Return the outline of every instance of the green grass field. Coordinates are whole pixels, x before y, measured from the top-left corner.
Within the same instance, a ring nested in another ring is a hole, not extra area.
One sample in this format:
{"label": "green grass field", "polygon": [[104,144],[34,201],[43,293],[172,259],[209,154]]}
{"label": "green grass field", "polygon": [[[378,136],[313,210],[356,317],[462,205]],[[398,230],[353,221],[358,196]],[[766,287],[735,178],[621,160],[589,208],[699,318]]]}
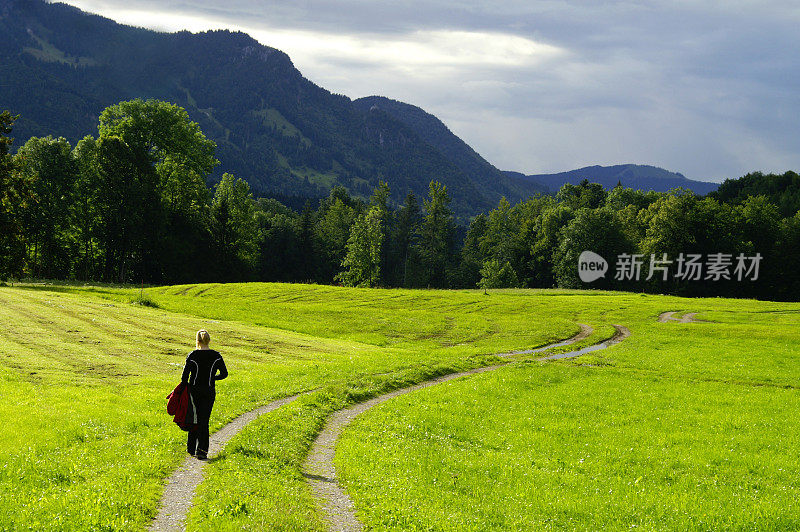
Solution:
{"label": "green grass field", "polygon": [[[618,293],[562,291],[458,291],[364,290],[310,285],[246,284],[174,286],[144,290],[157,309],[132,304],[140,290],[107,287],[33,286],[0,289],[0,383],[3,447],[0,451],[0,528],[44,530],[141,530],[154,515],[165,478],[183,459],[184,436],[166,415],[164,398],[177,382],[196,329],[208,328],[232,375],[220,384],[211,429],[273,398],[316,390],[247,426],[208,468],[190,517],[190,530],[320,530],[324,527],[299,469],[311,442],[330,412],[354,402],[440,374],[493,363],[493,353],[539,346],[574,334],[582,322],[596,328],[588,344],[610,336],[612,322],[629,326],[634,336],[613,348],[572,361],[543,365],[518,356],[516,366],[397,398],[363,415],[345,434],[336,458],[363,520],[374,529],[419,530],[639,527],[652,528],[790,528],[798,526],[797,389],[800,379],[800,305],[714,299],[697,300]],[[656,316],[666,310],[692,311],[715,323],[656,323]]]}
{"label": "green grass field", "polygon": [[[634,335],[614,348],[562,363],[526,363],[404,396],[374,409],[355,421],[337,448],[338,467],[369,530],[521,530],[552,529],[788,530],[800,528],[800,393],[800,308],[796,305],[715,300],[664,302],[665,298],[648,297],[629,307],[618,305],[632,296],[597,296],[597,308],[580,317],[589,321],[607,309],[620,307],[605,316],[629,326]],[[699,317],[711,323],[656,323],[659,310],[703,310]]]}

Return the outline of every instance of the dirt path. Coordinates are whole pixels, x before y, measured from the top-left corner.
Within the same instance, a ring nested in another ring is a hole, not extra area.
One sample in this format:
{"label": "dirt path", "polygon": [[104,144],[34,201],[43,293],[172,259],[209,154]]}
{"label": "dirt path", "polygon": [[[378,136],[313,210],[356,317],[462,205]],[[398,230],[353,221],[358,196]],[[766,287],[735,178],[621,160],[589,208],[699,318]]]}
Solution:
{"label": "dirt path", "polygon": [[[346,532],[362,530],[362,526],[356,517],[353,502],[337,481],[334,463],[335,445],[344,428],[358,415],[381,403],[398,396],[462,377],[494,370],[509,364],[504,363],[439,377],[435,379],[388,393],[332,414],[314,442],[303,469],[303,473],[309,482],[313,493],[322,506],[325,520],[331,532]],[[630,331],[623,326],[615,325],[616,333],[612,338],[600,343],[574,351],[543,357],[539,360],[549,360],[575,357],[613,345],[630,336]],[[577,342],[589,336],[592,331],[591,327],[581,324],[581,333],[567,340],[531,350],[508,352],[498,356],[506,356],[535,353]]]}
{"label": "dirt path", "polygon": [[[203,470],[206,463],[188,455],[181,466],[169,478],[160,502],[159,513],[149,527],[151,531],[180,531],[185,530],[185,521],[192,504],[196,488],[203,481]],[[296,399],[298,394],[275,401],[239,416],[210,436],[210,446],[209,461],[213,461],[229,440],[248,424],[262,415],[272,411]]]}
{"label": "dirt path", "polygon": [[531,354],[544,351],[551,349],[576,343],[590,336],[593,332],[593,328],[585,324],[579,324],[580,328],[580,332],[576,335],[566,340],[550,344],[534,349],[514,351],[499,354],[496,356],[506,357],[514,355],[527,354]]}
{"label": "dirt path", "polygon": [[695,323],[704,322],[704,320],[699,320],[694,317],[699,313],[684,313],[679,317],[675,317],[676,311],[672,311],[668,312],[665,312],[659,315],[658,320],[659,322],[664,323],[671,321],[682,323]]}
{"label": "dirt path", "polygon": [[[357,415],[375,405],[402,394],[468,375],[494,370],[508,363],[496,365],[444,376],[410,387],[398,390],[333,414],[322,432],[315,441],[306,463],[304,474],[308,479],[317,498],[322,501],[335,501],[333,505],[326,505],[326,514],[335,516],[331,521],[331,530],[360,530],[361,526],[356,519],[350,499],[336,483],[333,467],[333,455],[335,443],[342,429]],[[156,532],[185,530],[185,521],[192,504],[196,489],[203,480],[203,472],[206,462],[187,456],[182,465],[169,477],[159,505],[159,513],[147,530]],[[229,440],[255,419],[296,399],[297,395],[274,401],[259,408],[241,415],[210,436],[209,462],[213,461]],[[497,356],[503,357],[524,354],[531,354],[575,343],[588,337],[594,330],[588,325],[580,324],[581,331],[570,339],[533,349],[502,353]],[[627,336],[627,329],[616,326],[618,332],[611,340],[576,351],[541,358],[546,360],[580,355],[612,344]]]}

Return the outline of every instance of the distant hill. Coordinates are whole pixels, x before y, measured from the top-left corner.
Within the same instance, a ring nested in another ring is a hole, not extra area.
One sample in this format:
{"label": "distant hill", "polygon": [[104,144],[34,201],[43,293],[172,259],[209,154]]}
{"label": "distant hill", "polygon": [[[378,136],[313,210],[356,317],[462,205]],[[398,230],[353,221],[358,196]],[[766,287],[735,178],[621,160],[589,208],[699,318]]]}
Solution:
{"label": "distant hill", "polygon": [[524,175],[517,172],[506,172],[510,177],[523,178],[544,185],[553,193],[557,192],[564,183],[578,184],[585,179],[591,182],[598,183],[608,190],[612,189],[619,183],[628,188],[661,192],[680,187],[689,189],[700,195],[705,195],[717,189],[718,183],[706,182],[690,180],[681,174],[672,172],[661,168],[647,165],[624,164],[611,166],[591,166],[571,171],[554,174],[546,174]]}
{"label": "distant hill", "polygon": [[64,136],[73,142],[96,131],[99,114],[106,106],[135,97],[163,99],[185,107],[190,116],[218,146],[217,155],[221,162],[213,178],[226,171],[247,180],[255,192],[290,198],[323,196],[335,185],[343,185],[354,195],[366,197],[381,179],[389,183],[395,200],[400,202],[409,190],[423,197],[431,180],[439,180],[447,186],[455,212],[462,218],[495,207],[502,195],[515,202],[540,189],[535,183],[508,177],[484,160],[435,118],[418,108],[381,98],[353,101],[344,96],[333,94],[304,78],[285,53],[262,45],[246,34],[226,31],[162,33],[122,25],[99,16],[87,14],[71,6],[39,0],[0,0],[0,108],[22,115],[15,128],[16,147],[32,136]]}

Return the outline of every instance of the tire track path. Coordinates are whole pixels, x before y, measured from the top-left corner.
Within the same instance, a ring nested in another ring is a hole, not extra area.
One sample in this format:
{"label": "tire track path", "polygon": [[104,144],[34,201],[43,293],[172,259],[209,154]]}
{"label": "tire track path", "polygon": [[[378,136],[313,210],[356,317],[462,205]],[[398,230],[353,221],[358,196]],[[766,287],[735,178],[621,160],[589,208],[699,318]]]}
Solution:
{"label": "tire track path", "polygon": [[684,323],[698,323],[705,321],[694,318],[699,313],[683,313],[680,317],[676,317],[677,311],[671,311],[669,312],[665,312],[659,315],[658,320],[661,323],[666,323],[671,321],[675,322]]}
{"label": "tire track path", "polygon": [[[185,521],[192,504],[197,486],[202,482],[204,475],[203,471],[207,462],[187,455],[183,463],[169,478],[160,502],[158,515],[151,523],[147,530],[161,532],[168,531],[185,530]],[[209,455],[209,461],[213,461],[230,439],[243,429],[247,425],[259,417],[297,399],[299,394],[272,401],[268,404],[243,414],[230,422],[210,436]]]}
{"label": "tire track path", "polygon": [[[401,395],[463,377],[494,370],[507,366],[508,362],[442,376],[385,394],[336,412],[332,414],[315,440],[303,468],[303,473],[311,486],[314,496],[320,503],[328,529],[332,532],[350,532],[362,530],[362,525],[356,517],[353,501],[337,481],[334,459],[336,443],[346,426],[362,413],[379,404]],[[575,357],[613,345],[630,336],[630,331],[623,326],[614,325],[616,332],[613,337],[602,342],[573,351],[543,357],[538,360],[551,360]],[[551,344],[535,349],[502,353],[497,356],[506,357],[519,354],[531,354],[575,343],[588,337],[594,330],[589,326],[581,323],[581,331],[575,336],[567,340]]]}
{"label": "tire track path", "polygon": [[[154,532],[177,531],[185,530],[188,513],[192,506],[196,490],[204,478],[204,468],[208,462],[213,462],[231,438],[260,416],[273,411],[297,399],[301,393],[277,400],[241,415],[210,436],[209,461],[201,461],[187,455],[182,465],[170,475],[160,501],[158,514],[147,529]],[[331,524],[331,530],[360,530],[361,526],[355,518],[350,499],[336,483],[332,460],[335,443],[344,426],[358,414],[380,403],[399,395],[461,377],[493,370],[509,364],[505,363],[447,375],[384,395],[335,413],[330,416],[325,428],[315,441],[304,468],[304,474],[309,480],[317,500],[328,501],[323,492],[340,501],[337,507],[348,507],[350,512],[343,512],[338,520],[346,524],[351,515],[356,528],[335,528]],[[594,330],[588,325],[580,324],[581,331],[572,338],[533,349],[508,352],[496,355],[502,357],[524,354],[532,354],[575,343],[588,337]],[[578,351],[554,355],[539,359],[544,360],[568,357],[598,349],[597,344]],[[314,453],[318,446],[325,446],[326,437],[330,443],[330,455],[320,462]],[[332,439],[327,429],[341,423],[340,419],[347,419],[347,423],[341,426]],[[315,469],[311,464],[322,463],[321,475],[311,471]],[[323,483],[325,488],[334,487],[333,491],[320,491],[315,486]],[[615,337],[603,343],[610,345],[618,341],[619,332]],[[325,467],[325,459],[330,461],[330,469]]]}

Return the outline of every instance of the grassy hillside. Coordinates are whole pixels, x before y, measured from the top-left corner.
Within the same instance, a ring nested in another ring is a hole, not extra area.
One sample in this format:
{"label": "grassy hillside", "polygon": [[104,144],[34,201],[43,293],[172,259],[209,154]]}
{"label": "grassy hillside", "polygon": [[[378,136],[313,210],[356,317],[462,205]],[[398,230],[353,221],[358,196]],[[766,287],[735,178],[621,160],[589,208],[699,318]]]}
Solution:
{"label": "grassy hillside", "polygon": [[[0,382],[3,447],[0,451],[0,524],[43,530],[98,529],[142,529],[154,514],[165,476],[183,459],[184,436],[164,413],[165,396],[177,382],[195,330],[205,326],[225,358],[232,377],[220,383],[211,430],[240,413],[277,397],[316,390],[247,426],[209,466],[190,519],[190,530],[319,530],[323,528],[299,467],[327,414],[350,403],[436,375],[492,363],[491,353],[536,346],[574,334],[580,321],[597,329],[587,343],[609,336],[611,322],[627,325],[634,335],[618,346],[575,362],[541,366],[524,362],[512,369],[412,394],[365,415],[347,435],[338,457],[362,515],[377,528],[447,527],[448,523],[553,523],[591,527],[593,511],[615,526],[652,523],[680,527],[689,522],[667,514],[678,506],[689,515],[707,508],[709,516],[697,524],[753,523],[757,504],[751,496],[733,521],[719,521],[720,507],[732,497],[765,493],[763,511],[776,516],[772,524],[797,524],[797,469],[788,450],[797,448],[796,393],[800,371],[796,334],[799,305],[715,299],[697,300],[620,293],[516,290],[499,292],[366,290],[304,285],[246,284],[181,286],[146,289],[145,294],[159,309],[130,304],[139,290],[65,287],[0,288],[0,351],[4,361]],[[716,324],[656,323],[655,317],[664,310],[696,311]],[[622,488],[641,476],[650,497],[636,499]],[[703,508],[697,506],[698,495],[678,496],[696,483],[702,485]],[[644,503],[642,520],[631,520],[631,500]],[[612,498],[595,489],[602,484],[631,497]],[[575,452],[594,447],[584,471]],[[483,479],[488,475],[501,479],[491,496]],[[736,476],[743,478],[739,491],[730,484]],[[407,491],[391,488],[408,482]]]}
{"label": "grassy hillside", "polygon": [[0,524],[39,530],[100,529],[120,530],[141,527],[153,515],[164,477],[182,460],[181,443],[185,436],[171,424],[165,410],[165,396],[177,382],[195,330],[204,327],[214,331],[214,339],[229,360],[235,385],[220,384],[221,401],[216,405],[212,425],[217,428],[236,415],[274,398],[342,379],[333,375],[357,359],[361,370],[369,370],[371,360],[384,370],[388,365],[376,360],[368,346],[234,323],[208,320],[86,296],[36,290],[1,288],[0,293],[0,351],[4,361],[0,375],[0,415],[4,421],[0,430],[5,444],[0,449]]}

